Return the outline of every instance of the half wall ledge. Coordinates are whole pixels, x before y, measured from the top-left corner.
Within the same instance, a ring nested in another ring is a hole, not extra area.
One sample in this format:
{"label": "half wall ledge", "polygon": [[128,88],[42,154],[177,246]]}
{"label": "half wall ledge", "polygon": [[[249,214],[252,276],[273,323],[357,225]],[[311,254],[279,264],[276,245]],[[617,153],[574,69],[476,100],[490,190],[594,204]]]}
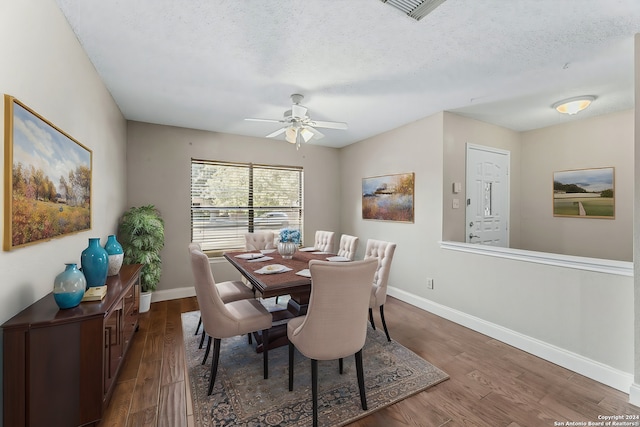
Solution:
{"label": "half wall ledge", "polygon": [[449,241],[440,241],[440,247],[444,249],[462,252],[466,252],[521,261],[555,266],[610,274],[631,277],[633,277],[633,262],[601,259],[541,252],[474,244]]}

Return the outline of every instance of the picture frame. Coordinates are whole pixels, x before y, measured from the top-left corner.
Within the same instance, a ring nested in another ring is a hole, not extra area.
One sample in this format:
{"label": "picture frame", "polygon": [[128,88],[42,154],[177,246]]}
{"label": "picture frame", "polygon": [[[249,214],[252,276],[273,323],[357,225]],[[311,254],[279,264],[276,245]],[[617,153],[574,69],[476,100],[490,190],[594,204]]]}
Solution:
{"label": "picture frame", "polygon": [[5,113],[4,200],[3,250],[8,251],[16,248],[91,229],[92,151],[14,97],[4,94]]}
{"label": "picture frame", "polygon": [[375,220],[390,221],[410,223],[414,223],[414,189],[415,175],[412,171],[411,173],[404,173],[363,178],[362,183],[362,218],[366,220]]}
{"label": "picture frame", "polygon": [[615,169],[611,167],[600,167],[602,168],[581,169],[558,171],[553,173],[553,217],[561,217],[615,219]]}

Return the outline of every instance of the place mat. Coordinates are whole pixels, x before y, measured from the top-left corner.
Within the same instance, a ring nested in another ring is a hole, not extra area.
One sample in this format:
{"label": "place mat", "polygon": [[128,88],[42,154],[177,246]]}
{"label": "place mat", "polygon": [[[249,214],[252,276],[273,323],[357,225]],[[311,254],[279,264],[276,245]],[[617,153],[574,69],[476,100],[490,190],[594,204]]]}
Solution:
{"label": "place mat", "polygon": [[272,260],[275,258],[268,256],[263,256],[263,257],[255,259],[248,260],[247,262],[262,262]]}
{"label": "place mat", "polygon": [[308,268],[299,271],[294,274],[296,274],[301,276],[310,278],[311,276],[310,270]]}
{"label": "place mat", "polygon": [[262,274],[277,274],[292,271],[292,269],[286,266],[279,264],[270,264],[272,265],[267,265],[257,270],[255,270],[255,273]]}

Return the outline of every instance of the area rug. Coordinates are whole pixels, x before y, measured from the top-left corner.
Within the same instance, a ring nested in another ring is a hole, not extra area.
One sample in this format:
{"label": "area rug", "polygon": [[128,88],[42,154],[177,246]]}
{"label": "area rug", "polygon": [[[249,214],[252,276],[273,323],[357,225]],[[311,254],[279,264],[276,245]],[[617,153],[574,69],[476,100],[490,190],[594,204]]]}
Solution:
{"label": "area rug", "polygon": [[[244,426],[270,426],[299,427],[312,425],[311,376],[310,360],[303,356],[296,349],[294,371],[294,391],[288,392],[288,347],[284,346],[269,351],[269,379],[263,379],[262,353],[255,352],[255,339],[253,346],[248,343],[247,336],[222,339],[219,367],[212,395],[206,396],[211,366],[211,353],[205,365],[201,365],[205,349],[198,349],[200,337],[194,335],[200,312],[182,313],[183,332],[194,419],[196,427]],[[318,365],[319,381],[319,425],[335,427],[343,426],[448,379],[447,374],[394,341],[388,342],[383,332],[369,327],[367,339],[363,352],[363,361],[368,411],[362,410],[357,383],[354,357],[345,358],[343,374],[339,374],[338,361],[320,361]]]}

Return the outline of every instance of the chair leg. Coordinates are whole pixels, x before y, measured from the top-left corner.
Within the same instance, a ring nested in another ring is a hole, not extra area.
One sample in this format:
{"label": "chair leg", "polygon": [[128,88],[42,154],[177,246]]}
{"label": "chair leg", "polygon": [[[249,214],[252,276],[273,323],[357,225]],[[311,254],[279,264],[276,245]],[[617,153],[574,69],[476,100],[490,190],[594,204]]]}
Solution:
{"label": "chair leg", "polygon": [[[208,336],[207,346],[205,352],[205,354],[203,360],[201,364],[203,365],[205,364],[209,354],[211,346],[211,340],[212,340],[211,336]],[[203,333],[204,335],[204,332]]]}
{"label": "chair leg", "polygon": [[279,296],[276,296],[275,300],[275,304],[278,304]]}
{"label": "chair leg", "polygon": [[362,357],[362,349],[355,354],[357,376],[358,378],[358,383],[360,394],[361,402],[363,410],[367,410],[366,393],[365,395],[364,379]]}
{"label": "chair leg", "polygon": [[264,379],[268,379],[268,359],[269,337],[269,333],[268,329],[264,329],[262,332],[263,356],[263,363]]}
{"label": "chair leg", "polygon": [[203,329],[199,345],[199,349],[202,349],[204,341],[206,334],[206,333]]}
{"label": "chair leg", "polygon": [[217,373],[218,364],[219,360],[221,343],[221,339],[215,337],[214,342],[214,351],[211,370],[209,385],[208,390],[208,395],[211,395],[215,381]]}
{"label": "chair leg", "polygon": [[252,333],[249,333],[247,334],[248,338],[248,342],[251,346],[252,342]]}
{"label": "chair leg", "polygon": [[380,313],[381,319],[386,336],[389,342],[391,341],[391,340],[387,327],[384,316],[384,311],[383,309],[384,305],[381,305],[380,308]]}
{"label": "chair leg", "polygon": [[342,376],[343,372],[343,358],[339,358],[339,372]]}
{"label": "chair leg", "polygon": [[294,366],[294,346],[290,341],[288,345],[289,351],[289,391],[293,391]]}
{"label": "chair leg", "polygon": [[311,359],[312,377],[312,393],[313,415],[313,427],[318,427],[318,383],[317,385],[318,379],[318,361],[314,359]]}
{"label": "chair leg", "polygon": [[200,316],[197,326],[196,330],[194,335],[197,335],[200,327],[202,323],[202,317]]}
{"label": "chair leg", "polygon": [[376,330],[376,329],[373,317],[372,310],[373,309],[369,308],[369,317],[370,323],[373,329]]}

